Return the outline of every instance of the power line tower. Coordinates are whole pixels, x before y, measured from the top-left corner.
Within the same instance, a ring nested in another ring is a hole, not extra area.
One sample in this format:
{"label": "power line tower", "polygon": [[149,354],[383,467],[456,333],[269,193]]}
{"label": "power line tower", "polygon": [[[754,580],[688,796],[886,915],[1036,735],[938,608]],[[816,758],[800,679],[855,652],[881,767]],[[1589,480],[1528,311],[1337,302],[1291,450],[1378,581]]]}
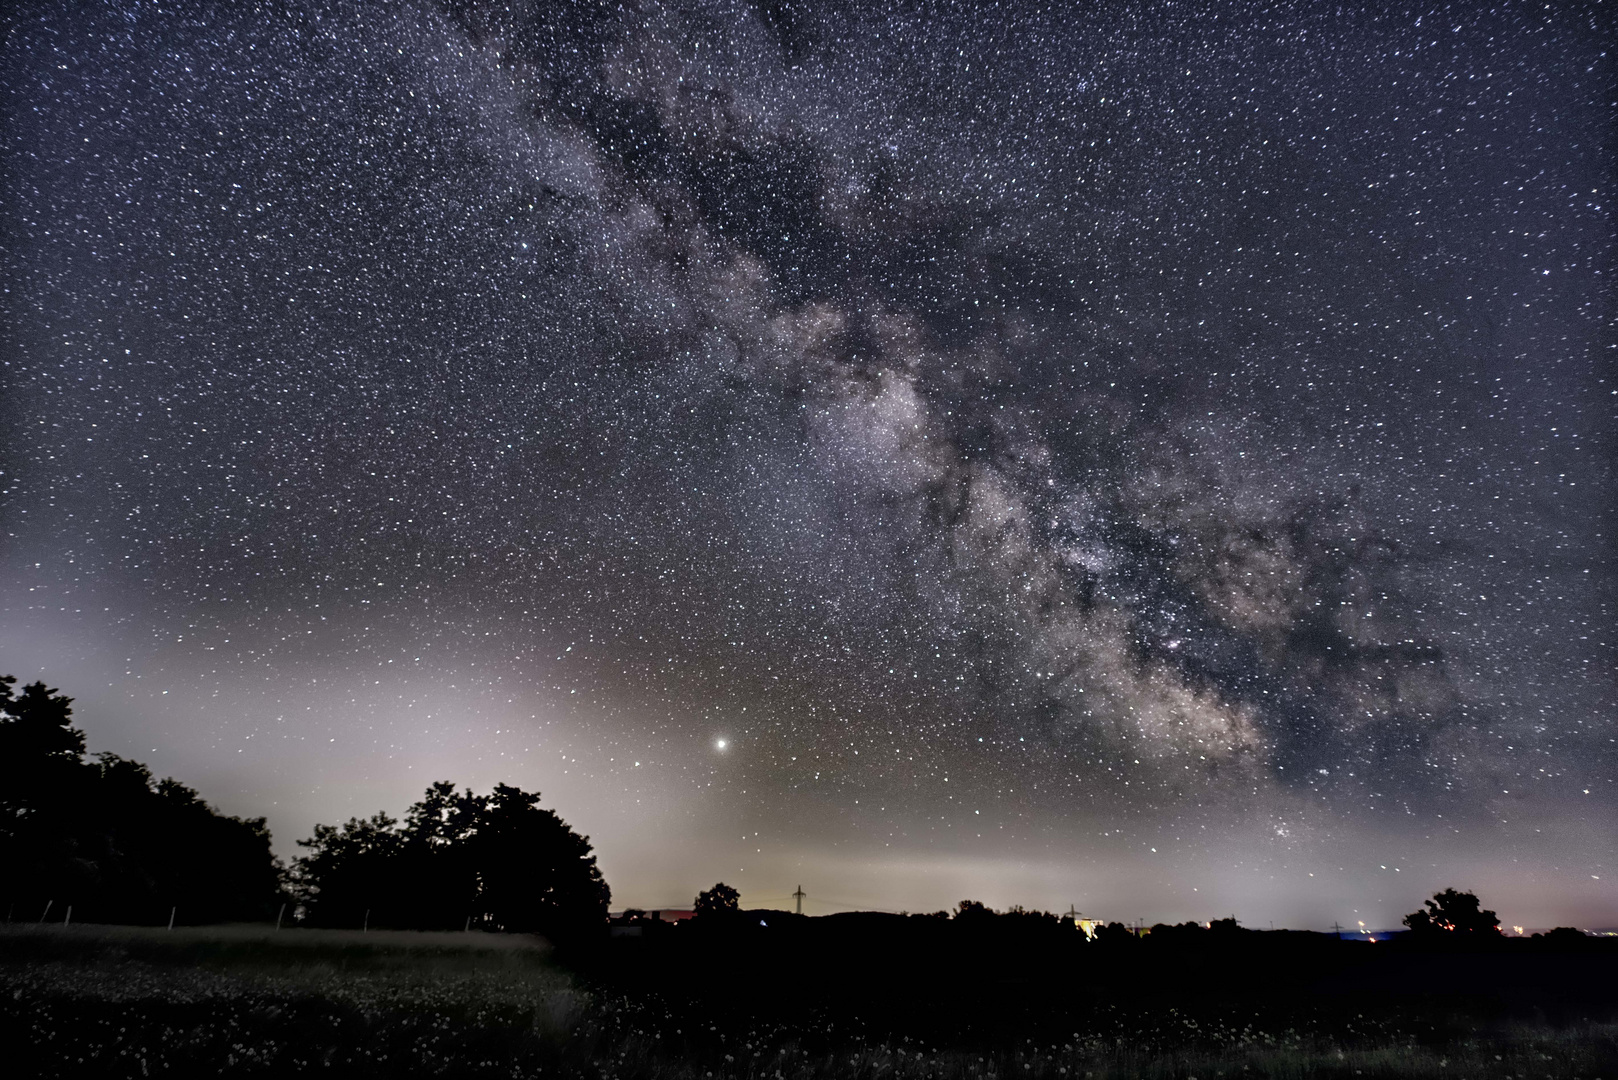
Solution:
{"label": "power line tower", "polygon": [[801,884],[799,884],[796,890],[792,895],[796,901],[796,913],[802,915],[802,902],[806,895],[802,889]]}
{"label": "power line tower", "polygon": [[1336,934],[1337,939],[1341,940],[1342,927],[1337,923],[1335,921],[1332,928]]}

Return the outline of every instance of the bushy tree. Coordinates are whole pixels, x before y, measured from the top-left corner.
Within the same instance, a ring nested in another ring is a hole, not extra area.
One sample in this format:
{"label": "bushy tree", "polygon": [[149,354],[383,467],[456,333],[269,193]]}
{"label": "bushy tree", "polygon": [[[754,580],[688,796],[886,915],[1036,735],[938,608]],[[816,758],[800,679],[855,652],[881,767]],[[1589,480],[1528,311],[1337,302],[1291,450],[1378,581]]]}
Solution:
{"label": "bushy tree", "polygon": [[1438,893],[1425,902],[1425,908],[1404,916],[1403,923],[1419,936],[1449,932],[1499,936],[1499,919],[1495,912],[1480,908],[1480,901],[1475,894],[1450,888]]}
{"label": "bushy tree", "polygon": [[16,677],[7,675],[0,677],[0,757],[14,776],[26,767],[36,767],[43,762],[78,763],[85,752],[85,735],[70,724],[72,699],[38,681],[25,686],[21,695],[13,693]]}
{"label": "bushy tree", "polygon": [[480,908],[486,919],[504,929],[571,937],[605,924],[611,892],[599,872],[587,837],[578,835],[553,811],[538,807],[539,796],[500,783],[484,802],[471,843],[472,860],[481,881]]}
{"label": "bushy tree", "polygon": [[79,920],[151,922],[165,920],[174,906],[186,922],[258,919],[273,915],[281,877],[263,818],[243,819],[219,814],[192,789],[170,778],[158,782],[144,765],[104,752],[85,762],[85,735],[71,725],[73,700],[37,681],[14,693],[15,678],[0,675],[0,900],[18,912],[31,912],[54,900],[59,911],[72,904]]}
{"label": "bushy tree", "polygon": [[315,824],[313,836],[296,842],[310,851],[294,863],[294,879],[308,919],[316,925],[335,927],[359,927],[367,922],[372,908],[381,908],[375,926],[403,925],[393,906],[410,895],[408,879],[402,874],[398,856],[403,845],[396,820],[381,812],[367,819],[351,818],[341,826]]}
{"label": "bushy tree", "polygon": [[270,833],[263,817],[246,819],[219,814],[193,789],[170,777],[157,781],[143,764],[103,752],[95,756],[92,812],[104,840],[99,860],[101,883],[110,900],[143,898],[147,918],[161,920],[172,905],[188,923],[264,919],[272,916],[281,891],[281,868],[272,854]]}
{"label": "bushy tree", "polygon": [[457,791],[450,782],[433,783],[401,822],[380,813],[367,820],[352,819],[342,826],[317,825],[313,836],[298,843],[310,851],[296,862],[295,879],[310,922],[324,926],[359,926],[369,913],[370,926],[418,929],[458,929],[469,924],[492,930],[542,933],[555,938],[571,938],[604,924],[611,894],[598,869],[588,838],[577,834],[553,811],[538,807],[539,795],[499,783],[488,797]]}
{"label": "bushy tree", "polygon": [[694,903],[694,914],[700,918],[714,918],[735,915],[739,910],[739,891],[721,882],[711,888],[698,894]]}
{"label": "bushy tree", "polygon": [[481,922],[486,917],[479,904],[478,858],[470,844],[477,831],[483,802],[468,789],[457,794],[453,784],[440,781],[429,786],[422,799],[407,810],[402,828],[402,842],[397,856],[398,874],[403,883],[392,899],[401,925],[424,929],[459,929],[466,925],[468,917]]}
{"label": "bushy tree", "polygon": [[1120,922],[1114,921],[1098,928],[1095,935],[1095,940],[1101,944],[1111,946],[1119,946],[1137,941],[1136,936],[1127,926]]}

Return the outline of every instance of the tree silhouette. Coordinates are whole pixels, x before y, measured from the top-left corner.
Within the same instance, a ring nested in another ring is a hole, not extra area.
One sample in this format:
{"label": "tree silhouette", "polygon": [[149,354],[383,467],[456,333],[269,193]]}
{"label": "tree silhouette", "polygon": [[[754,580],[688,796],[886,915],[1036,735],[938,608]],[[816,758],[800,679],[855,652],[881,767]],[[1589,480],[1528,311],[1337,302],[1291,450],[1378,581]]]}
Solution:
{"label": "tree silhouette", "polygon": [[469,917],[483,919],[478,903],[479,885],[476,858],[469,845],[477,831],[481,802],[469,789],[458,794],[449,781],[431,784],[421,800],[408,808],[402,828],[402,843],[397,855],[397,875],[404,883],[392,900],[400,924],[422,929],[460,929]]}
{"label": "tree silhouette", "polygon": [[714,918],[735,915],[739,910],[739,891],[721,882],[711,888],[698,894],[694,903],[694,912],[697,917]]}
{"label": "tree silhouette", "polygon": [[1404,916],[1403,923],[1418,935],[1428,935],[1448,932],[1499,936],[1499,919],[1495,912],[1480,908],[1480,901],[1475,894],[1448,888],[1425,902],[1425,908]]}
{"label": "tree silhouette", "polygon": [[218,814],[195,790],[171,778],[155,781],[145,765],[102,752],[92,767],[98,775],[90,800],[94,817],[101,822],[100,881],[106,893],[127,898],[144,896],[152,918],[163,919],[171,906],[183,910],[188,923],[268,918],[280,890],[280,870],[271,852],[271,838],[264,818],[244,819]]}
{"label": "tree silhouette", "polygon": [[1129,930],[1123,923],[1114,921],[1096,929],[1095,940],[1100,944],[1114,947],[1136,942],[1136,935]]}
{"label": "tree silhouette", "polygon": [[553,811],[538,807],[539,795],[500,783],[489,796],[475,796],[469,789],[457,794],[451,782],[432,784],[402,823],[383,813],[337,826],[316,825],[313,836],[297,843],[310,850],[295,865],[295,879],[311,923],[326,926],[358,926],[369,916],[370,926],[421,929],[458,929],[471,923],[486,929],[542,933],[555,938],[572,938],[604,924],[611,894],[597,867],[588,838],[578,835]]}
{"label": "tree silhouette", "polygon": [[381,812],[368,819],[351,818],[341,826],[315,824],[313,836],[296,842],[311,851],[294,864],[294,880],[310,921],[319,926],[352,927],[364,925],[372,908],[381,908],[376,926],[403,925],[389,903],[408,896],[408,886],[397,857],[402,843],[396,820]]}
{"label": "tree silhouette", "polygon": [[85,733],[71,726],[72,700],[38,681],[14,693],[15,678],[0,675],[0,897],[17,911],[42,910],[48,900],[74,906],[79,918],[94,921],[165,921],[174,907],[187,922],[267,918],[274,913],[280,876],[263,818],[242,819],[219,814],[192,789],[172,779],[156,781],[144,765],[104,752],[85,762]]}
{"label": "tree silhouette", "polygon": [[5,723],[0,726],[0,760],[19,765],[51,761],[67,763],[80,761],[85,751],[85,734],[70,725],[72,699],[38,681],[25,686],[21,695],[15,695],[11,689],[17,681],[13,675],[0,676],[0,712],[5,715]]}
{"label": "tree silhouette", "polygon": [[554,811],[537,807],[539,796],[499,783],[483,803],[469,849],[481,883],[480,906],[485,918],[500,928],[569,937],[605,923],[611,892],[600,874],[587,837],[574,833]]}
{"label": "tree silhouette", "polygon": [[69,793],[83,768],[85,735],[70,724],[72,700],[39,681],[26,686],[20,695],[12,693],[15,676],[0,676],[0,809],[8,824],[43,826],[44,821],[21,822]]}

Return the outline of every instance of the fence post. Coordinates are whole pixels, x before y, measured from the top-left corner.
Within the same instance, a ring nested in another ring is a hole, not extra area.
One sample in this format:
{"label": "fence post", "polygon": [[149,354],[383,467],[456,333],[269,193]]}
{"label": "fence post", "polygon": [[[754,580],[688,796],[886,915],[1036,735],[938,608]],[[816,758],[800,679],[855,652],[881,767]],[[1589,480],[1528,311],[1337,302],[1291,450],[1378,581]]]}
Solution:
{"label": "fence post", "polygon": [[285,910],[286,904],[283,902],[278,913],[276,929],[278,932],[281,928]]}
{"label": "fence post", "polygon": [[54,900],[53,899],[47,901],[44,911],[39,919],[39,923],[43,924],[47,917]]}
{"label": "fence post", "polygon": [[171,915],[168,924],[168,930],[172,931],[174,926],[175,918],[177,911],[177,905],[175,906],[171,906]]}

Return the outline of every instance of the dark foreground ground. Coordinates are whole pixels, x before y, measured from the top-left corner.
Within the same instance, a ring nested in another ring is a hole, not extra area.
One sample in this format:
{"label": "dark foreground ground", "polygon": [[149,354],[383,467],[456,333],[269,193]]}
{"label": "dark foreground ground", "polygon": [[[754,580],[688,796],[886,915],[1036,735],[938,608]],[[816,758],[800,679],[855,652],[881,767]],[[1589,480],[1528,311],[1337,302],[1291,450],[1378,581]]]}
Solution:
{"label": "dark foreground ground", "polygon": [[1515,948],[1483,953],[1424,951],[1289,935],[1246,935],[1221,942],[1112,948],[876,920],[778,922],[708,933],[690,926],[556,956],[540,941],[502,936],[212,928],[173,931],[102,927],[4,927],[0,938],[0,1071],[15,1076],[335,1076],[764,1078],[1371,1077],[1601,1077],[1618,1080],[1618,953],[1599,942],[1580,949]]}

